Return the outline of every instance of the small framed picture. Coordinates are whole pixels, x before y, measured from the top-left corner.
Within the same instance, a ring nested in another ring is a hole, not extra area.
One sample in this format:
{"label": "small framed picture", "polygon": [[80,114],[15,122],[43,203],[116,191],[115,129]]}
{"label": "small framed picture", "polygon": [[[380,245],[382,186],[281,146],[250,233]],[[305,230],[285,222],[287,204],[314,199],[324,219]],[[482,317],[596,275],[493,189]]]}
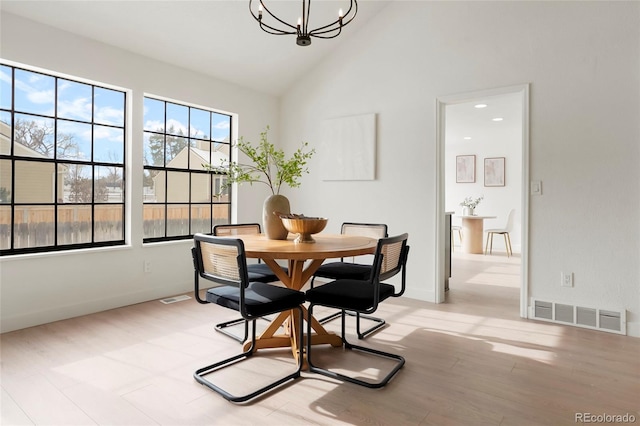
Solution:
{"label": "small framed picture", "polygon": [[484,158],[484,187],[496,187],[505,186],[505,157],[498,157],[494,158]]}
{"label": "small framed picture", "polygon": [[476,155],[460,155],[456,157],[456,183],[475,183],[475,171]]}

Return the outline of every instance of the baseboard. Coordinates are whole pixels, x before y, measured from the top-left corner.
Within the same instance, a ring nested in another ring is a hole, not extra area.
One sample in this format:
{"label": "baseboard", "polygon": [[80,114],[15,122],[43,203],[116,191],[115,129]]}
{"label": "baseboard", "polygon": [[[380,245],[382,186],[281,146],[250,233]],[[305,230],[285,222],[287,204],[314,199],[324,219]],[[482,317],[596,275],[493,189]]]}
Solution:
{"label": "baseboard", "polygon": [[0,333],[4,333],[58,321],[96,313],[108,310],[159,299],[180,294],[193,292],[193,282],[190,281],[169,287],[156,288],[118,295],[103,299],[99,299],[64,305],[59,305],[48,309],[25,313],[18,315],[3,317],[0,326]]}

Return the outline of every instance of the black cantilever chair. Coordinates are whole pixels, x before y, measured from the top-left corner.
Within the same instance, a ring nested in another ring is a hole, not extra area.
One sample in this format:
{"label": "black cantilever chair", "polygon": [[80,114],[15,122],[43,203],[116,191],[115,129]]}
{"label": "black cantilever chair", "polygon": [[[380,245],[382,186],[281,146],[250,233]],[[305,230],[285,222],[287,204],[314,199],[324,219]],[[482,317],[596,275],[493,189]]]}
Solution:
{"label": "black cantilever chair", "polygon": [[[347,261],[343,258],[338,261],[325,263],[318,268],[311,280],[310,287],[314,288],[314,281],[316,277],[324,278],[332,280],[345,279],[354,279],[365,280],[370,277],[372,269],[372,265],[352,262]],[[343,222],[341,229],[341,234],[364,236],[377,239],[388,237],[387,224],[375,224],[365,223]],[[345,314],[356,317],[356,332],[359,339],[362,339],[377,330],[383,327],[386,323],[384,319],[380,318],[347,311]],[[338,311],[320,319],[319,322],[323,324],[338,318],[342,313]],[[376,324],[371,327],[362,332],[360,324],[361,318],[372,321]]]}
{"label": "black cantilever chair", "polygon": [[[409,250],[407,233],[398,236],[380,239],[374,257],[373,272],[367,280],[351,279],[341,279],[307,290],[306,298],[309,303],[308,309],[309,319],[313,314],[313,308],[317,305],[340,309],[342,322],[341,333],[344,348],[348,350],[355,350],[390,359],[395,361],[394,366],[388,374],[381,380],[373,383],[317,366],[313,364],[311,339],[307,338],[307,359],[309,370],[329,377],[350,382],[370,388],[379,388],[385,386],[388,382],[405,364],[405,360],[402,356],[370,348],[352,344],[347,341],[345,335],[345,312],[349,311],[367,314],[375,312],[379,303],[390,297],[401,295],[404,291],[406,271],[406,264]],[[394,285],[381,282],[398,274],[402,273],[402,290],[396,293]],[[308,323],[308,336],[311,336],[311,319]]]}
{"label": "black cantilever chair", "polygon": [[[266,315],[291,310],[298,310],[301,325],[303,320],[303,311],[301,307],[305,300],[305,294],[295,290],[260,282],[250,282],[247,267],[243,241],[239,239],[225,238],[202,234],[195,234],[194,239],[193,256],[195,269],[198,277],[212,282],[218,285],[207,290],[206,297],[207,302],[238,311],[244,319],[252,323],[251,344],[247,350],[239,354],[199,369],[194,374],[195,380],[221,395],[226,399],[233,402],[245,402],[300,376],[303,361],[302,346],[298,354],[296,371],[245,395],[236,396],[231,394],[205,377],[215,371],[235,365],[253,355],[256,341],[256,319]],[[303,338],[302,326],[300,327],[300,342]],[[198,296],[199,288],[197,283],[195,290]]]}
{"label": "black cantilever chair", "polygon": [[[214,329],[240,342],[246,341],[248,337],[248,322],[243,318],[237,318],[232,320],[216,324]],[[256,223],[246,223],[242,224],[231,224],[217,225],[213,227],[213,236],[225,236],[230,237],[239,235],[254,234],[261,234],[261,229],[260,224]],[[276,282],[280,280],[273,272],[267,264],[259,263],[247,264],[247,269],[250,281],[254,281],[266,283]],[[225,329],[240,324],[244,324],[244,331],[243,335],[237,335]],[[197,297],[198,302],[203,303],[208,302]],[[286,271],[285,267],[282,268]]]}

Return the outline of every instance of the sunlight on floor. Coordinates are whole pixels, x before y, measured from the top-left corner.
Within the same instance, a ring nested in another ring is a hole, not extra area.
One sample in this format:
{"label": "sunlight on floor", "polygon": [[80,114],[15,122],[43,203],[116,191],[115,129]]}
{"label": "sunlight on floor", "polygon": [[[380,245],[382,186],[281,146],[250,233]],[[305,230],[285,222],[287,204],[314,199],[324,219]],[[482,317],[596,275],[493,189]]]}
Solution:
{"label": "sunlight on floor", "polygon": [[536,330],[535,334],[527,332],[527,320],[515,320],[442,310],[437,309],[443,305],[435,305],[424,302],[415,303],[425,303],[429,308],[423,308],[417,307],[413,309],[398,305],[388,305],[379,313],[392,325],[385,328],[385,332],[371,336],[375,341],[393,346],[399,351],[403,349],[399,342],[412,341],[409,337],[413,334],[423,332],[434,333],[481,342],[489,345],[493,351],[546,363],[551,363],[557,358],[553,349],[561,343],[564,330],[562,326],[547,324],[543,326],[546,332],[540,333],[540,323],[534,323]]}
{"label": "sunlight on floor", "polygon": [[[519,255],[508,257],[503,253],[495,253],[491,255],[476,255],[456,252],[453,256],[453,271],[446,303],[436,305],[417,302],[414,310],[404,305],[383,304],[377,313],[393,326],[386,328],[384,333],[380,333],[375,339],[390,344],[401,342],[414,333],[427,332],[475,341],[489,345],[491,351],[550,364],[556,359],[555,348],[562,343],[562,337],[566,330],[562,326],[550,324],[543,325],[543,332],[539,322],[533,322],[519,317],[519,309],[521,261]],[[468,305],[465,311],[457,311],[456,300],[472,303],[477,309],[469,310]]]}

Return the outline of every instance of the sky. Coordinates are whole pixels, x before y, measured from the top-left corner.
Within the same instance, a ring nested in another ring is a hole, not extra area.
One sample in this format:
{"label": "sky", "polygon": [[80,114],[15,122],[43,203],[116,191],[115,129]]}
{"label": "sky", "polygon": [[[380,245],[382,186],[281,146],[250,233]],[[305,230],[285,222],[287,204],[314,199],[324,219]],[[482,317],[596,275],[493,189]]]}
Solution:
{"label": "sky", "polygon": [[[115,90],[17,68],[13,80],[10,66],[0,64],[0,109],[0,119],[10,124],[12,106],[15,111],[14,121],[35,122],[41,127],[56,128],[58,140],[65,136],[73,136],[73,149],[57,150],[57,158],[72,160],[91,160],[109,163],[124,163],[125,142],[125,92]],[[144,102],[144,131],[162,131],[173,128],[175,134],[208,141],[230,141],[231,116],[202,108],[145,97]]]}
{"label": "sky", "polygon": [[[117,163],[122,163],[124,159],[124,127],[125,93],[118,91],[77,82],[20,69],[15,69],[15,83],[12,91],[11,67],[2,65],[0,69],[0,107],[10,110],[12,106],[12,94],[16,113],[15,120],[34,121],[40,126],[52,127],[55,121],[56,90],[57,88],[57,132],[59,136],[72,135],[77,148],[64,153],[58,152],[59,158],[86,160],[91,160],[92,150],[91,140],[93,135],[94,161]],[[8,113],[3,113],[2,120],[9,118]],[[92,111],[94,116],[92,125]]]}

